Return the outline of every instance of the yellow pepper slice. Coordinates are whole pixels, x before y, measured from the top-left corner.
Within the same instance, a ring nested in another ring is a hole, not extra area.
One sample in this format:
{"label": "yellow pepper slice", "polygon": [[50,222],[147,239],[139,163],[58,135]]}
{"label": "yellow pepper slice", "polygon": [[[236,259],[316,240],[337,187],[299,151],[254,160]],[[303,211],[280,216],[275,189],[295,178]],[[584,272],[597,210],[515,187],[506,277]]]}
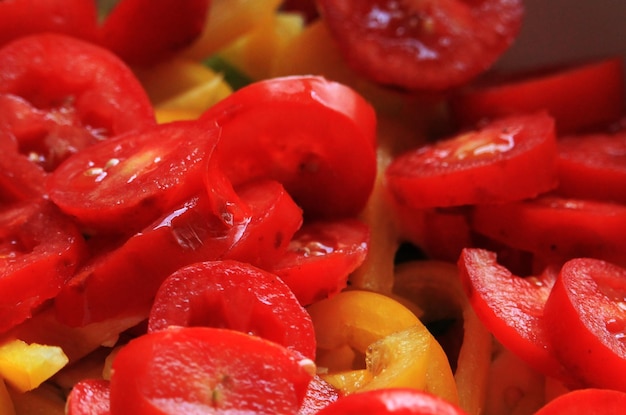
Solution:
{"label": "yellow pepper slice", "polygon": [[60,347],[42,345],[34,343],[30,344],[20,340],[13,340],[0,346],[0,377],[4,379],[19,391],[24,392],[37,388],[43,382],[51,377],[68,363],[68,359]]}

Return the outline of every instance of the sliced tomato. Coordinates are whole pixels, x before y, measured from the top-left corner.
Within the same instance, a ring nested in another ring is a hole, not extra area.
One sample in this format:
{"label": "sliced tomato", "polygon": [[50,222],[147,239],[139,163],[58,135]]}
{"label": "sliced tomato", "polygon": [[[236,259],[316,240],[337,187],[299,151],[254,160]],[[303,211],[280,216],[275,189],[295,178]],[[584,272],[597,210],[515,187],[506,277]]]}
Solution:
{"label": "sliced tomato", "polygon": [[162,281],[181,267],[198,262],[225,259],[234,259],[261,267],[266,267],[278,260],[284,253],[292,236],[302,223],[301,211],[278,182],[260,182],[250,184],[238,192],[246,215],[235,223],[226,226],[220,218],[213,214],[208,197],[203,193],[184,202],[129,239],[119,247],[94,259],[91,263],[82,268],[63,288],[55,300],[55,307],[61,321],[74,327],[119,316],[148,316],[152,302]]}
{"label": "sliced tomato", "polygon": [[458,266],[463,287],[476,314],[485,325],[502,344],[540,373],[559,378],[564,377],[564,373],[550,346],[548,334],[543,322],[544,306],[554,284],[557,272],[551,268],[537,277],[521,277],[513,275],[509,270],[498,264],[496,256],[493,252],[475,248],[463,249],[458,262]]}
{"label": "sliced tomato", "polygon": [[606,200],[626,204],[626,151],[626,132],[612,134],[595,134],[561,137],[558,141],[558,161],[559,185],[555,192],[561,195],[572,198]]}
{"label": "sliced tomato", "polygon": [[3,127],[0,127],[0,201],[6,203],[41,197],[45,192],[45,187],[44,185],[47,175],[43,168],[32,162],[29,159],[19,152],[18,147],[17,140],[14,135]]}
{"label": "sliced tomato", "polygon": [[475,206],[472,215],[472,227],[477,232],[516,249],[531,252],[541,263],[562,262],[568,259],[579,257],[591,257],[603,259],[626,265],[624,254],[626,250],[626,206],[607,202],[565,198],[549,195],[545,195],[535,199],[501,204]]}
{"label": "sliced tomato", "polygon": [[0,212],[0,332],[3,332],[30,317],[35,309],[47,300],[57,295],[63,285],[72,275],[85,258],[86,248],[84,240],[73,222],[65,216],[50,202],[38,199],[3,207]]}
{"label": "sliced tomato", "polygon": [[181,121],[129,132],[94,145],[69,158],[50,175],[47,185],[48,196],[64,211],[73,216],[91,233],[103,232],[129,234],[140,229],[203,188],[205,169],[219,138],[219,129],[200,125],[192,121]]}
{"label": "sliced tomato", "polygon": [[376,118],[373,108],[355,91],[341,84],[313,76],[294,76],[259,81],[241,89],[210,108],[201,117],[202,122],[217,123],[222,129],[222,138],[217,152],[223,169],[235,186],[255,178],[270,178],[281,182],[309,217],[334,217],[351,216],[362,211],[373,188],[376,172]]}
{"label": "sliced tomato", "polygon": [[625,99],[623,63],[621,57],[612,57],[606,59],[589,62],[568,64],[527,72],[515,73],[499,77],[486,77],[484,82],[470,85],[455,95],[451,101],[451,109],[454,117],[460,125],[474,125],[483,119],[544,110],[554,117],[559,134],[571,133],[616,121],[623,115]]}
{"label": "sliced tomato", "polygon": [[97,18],[96,1],[74,0],[12,0],[0,2],[0,46],[20,37],[41,32],[55,32],[89,40],[95,39]]}
{"label": "sliced tomato", "polygon": [[398,202],[414,208],[427,208],[510,201],[533,197],[557,186],[556,154],[557,150],[553,119],[544,112],[526,115],[508,117],[492,121],[479,129],[409,151],[395,158],[385,171],[387,184]]}
{"label": "sliced tomato", "polygon": [[571,391],[560,396],[551,401],[533,414],[536,415],[560,415],[564,414],[575,415],[604,415],[621,413],[626,406],[626,393],[618,391],[606,389],[589,388]]}
{"label": "sliced tomato", "polygon": [[156,295],[149,317],[148,332],[163,330],[171,326],[206,326],[232,329],[262,337],[280,344],[311,359],[315,358],[315,336],[310,316],[300,304],[291,291],[276,275],[244,263],[228,260],[196,263],[181,268],[166,278],[161,285]]}
{"label": "sliced tomato", "polygon": [[210,0],[186,0],[182,3],[178,0],[120,0],[106,17],[100,29],[99,37],[102,45],[110,49],[127,62],[133,64],[146,65],[161,61],[188,46],[202,33],[211,2]]}
{"label": "sliced tomato", "polygon": [[110,385],[108,380],[100,379],[84,379],[75,384],[68,396],[66,406],[66,415],[110,415]]}
{"label": "sliced tomato", "polygon": [[315,375],[309,384],[305,397],[296,415],[315,415],[323,408],[336,401],[341,396],[338,390],[319,376],[320,375]]}
{"label": "sliced tomato", "polygon": [[362,264],[368,252],[370,231],[368,226],[359,220],[352,218],[333,221],[321,221],[306,223],[294,236],[285,255],[271,268],[272,272],[278,275],[292,290],[302,305],[309,305],[319,300],[334,295],[346,287],[349,274]]}
{"label": "sliced tomato", "polygon": [[435,395],[415,389],[401,388],[386,388],[382,389],[372,390],[344,396],[317,413],[320,415],[359,415],[363,414],[378,415],[392,414],[413,415],[464,415],[465,413],[461,408]]}
{"label": "sliced tomato", "polygon": [[489,68],[514,40],[520,30],[523,14],[522,1],[480,0],[470,2],[454,0],[436,1],[402,2],[386,0],[371,0],[355,2],[332,0],[318,0],[320,12],[348,63],[359,72],[378,82],[413,89],[439,90],[461,85]]}
{"label": "sliced tomato", "polygon": [[302,402],[312,375],[309,370],[314,370],[312,362],[273,342],[233,330],[203,327],[170,328],[134,339],[121,349],[114,359],[112,369],[110,398],[112,415],[133,414],[228,413],[281,414],[296,414]]}
{"label": "sliced tomato", "polygon": [[626,269],[601,260],[586,258],[575,258],[564,264],[545,306],[545,316],[547,331],[553,349],[562,363],[582,386],[607,388],[626,391],[626,318]]}

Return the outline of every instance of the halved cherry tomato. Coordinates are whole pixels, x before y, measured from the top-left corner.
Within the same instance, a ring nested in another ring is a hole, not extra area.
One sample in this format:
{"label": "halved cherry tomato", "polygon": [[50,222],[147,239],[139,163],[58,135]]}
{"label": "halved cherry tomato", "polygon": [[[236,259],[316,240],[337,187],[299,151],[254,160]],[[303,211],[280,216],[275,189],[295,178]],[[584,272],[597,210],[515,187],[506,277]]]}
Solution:
{"label": "halved cherry tomato", "polygon": [[519,277],[514,275],[507,269],[497,263],[496,255],[492,252],[476,248],[469,248],[462,251],[458,264],[462,284],[471,304],[479,318],[501,343],[540,373],[555,377],[561,377],[564,373],[550,346],[548,334],[543,324],[544,306],[553,286],[557,271],[550,268],[537,277]]}
{"label": "halved cherry tomato", "polygon": [[306,394],[297,415],[315,415],[322,409],[338,399],[341,396],[338,390],[327,382],[322,379],[319,375],[315,375],[309,384]]}
{"label": "halved cherry tomato", "polygon": [[112,368],[110,398],[112,415],[134,414],[227,413],[280,414],[296,414],[303,400],[314,369],[312,362],[273,342],[233,330],[203,327],[170,328],[144,335],[133,340],[121,349],[114,359]]}
{"label": "halved cherry tomato", "polygon": [[626,132],[612,134],[595,134],[561,137],[558,141],[558,164],[559,184],[556,190],[558,194],[572,198],[606,200],[626,204]]}
{"label": "halved cherry tomato", "polygon": [[237,91],[207,110],[201,117],[202,122],[217,123],[222,129],[222,137],[216,155],[227,176],[235,186],[256,178],[271,178],[281,182],[309,217],[340,217],[354,215],[362,210],[373,188],[376,172],[376,116],[371,106],[357,93],[344,85],[314,76],[294,76],[259,81]]}
{"label": "halved cherry tomato", "polygon": [[0,334],[30,317],[35,309],[47,300],[55,296],[85,258],[86,248],[84,240],[73,222],[65,216],[49,201],[37,199],[3,207],[0,211],[0,310]]}
{"label": "halved cherry tomato", "polygon": [[244,263],[236,261],[225,260],[196,263],[180,268],[165,279],[158,290],[150,312],[148,327],[149,332],[164,330],[171,326],[204,326],[226,328],[256,335],[283,345],[311,359],[315,358],[315,336],[310,316],[300,304],[291,291],[276,275]]}
{"label": "halved cherry tomato", "polygon": [[211,0],[186,0],[182,2],[175,0],[120,0],[106,17],[100,29],[99,37],[102,45],[110,49],[130,64],[148,65],[165,59],[188,46],[199,37],[202,32],[211,4]]}
{"label": "halved cherry tomato", "polygon": [[340,49],[350,65],[373,80],[410,89],[445,89],[463,84],[491,66],[513,41],[520,29],[523,15],[522,1],[484,0],[468,2],[454,0],[438,1],[401,2],[386,0],[373,0],[354,2],[331,0],[319,0],[318,5],[323,19],[328,26]]}
{"label": "halved cherry tomato", "polygon": [[607,389],[588,388],[576,390],[564,394],[547,403],[544,407],[534,413],[534,415],[560,415],[564,414],[573,415],[599,415],[616,414],[621,413],[626,406],[626,393]]}
{"label": "halved cherry tomato", "polygon": [[556,187],[556,141],[552,117],[544,113],[527,114],[494,120],[479,129],[409,151],[397,157],[386,169],[387,184],[399,203],[416,208],[456,206],[469,204],[502,202],[532,197]]}
{"label": "halved cherry tomato", "polygon": [[318,415],[360,415],[364,414],[377,415],[395,414],[410,415],[465,415],[464,411],[458,407],[437,396],[426,392],[405,388],[391,388],[368,391],[343,397],[320,411]]}
{"label": "halved cherry tomato", "polygon": [[485,82],[473,84],[462,90],[451,101],[451,108],[454,117],[460,125],[474,125],[482,119],[506,116],[544,110],[554,117],[558,134],[570,133],[616,121],[623,115],[625,98],[623,65],[621,56],[591,62],[575,63],[529,72],[516,73],[500,78],[494,76],[485,78]]}
{"label": "halved cherry tomato", "polygon": [[626,269],[601,260],[586,258],[576,258],[565,263],[561,270],[545,306],[545,324],[551,345],[558,358],[580,384],[584,386],[614,389],[626,392],[626,299]]}
{"label": "halved cherry tomato", "polygon": [[308,305],[337,293],[346,287],[349,274],[362,264],[368,251],[370,234],[368,226],[356,219],[347,218],[343,220],[307,222],[298,231],[290,242],[289,247],[283,258],[270,269],[276,274],[287,284],[297,297],[301,304]]}
{"label": "halved cherry tomato", "polygon": [[205,170],[219,138],[219,128],[202,126],[192,120],[182,122],[163,124],[142,130],[129,132],[92,146],[69,158],[50,175],[47,185],[48,196],[68,214],[73,216],[91,233],[105,232],[110,233],[130,234],[140,229],[203,188]]}
{"label": "halved cherry tomato", "polygon": [[66,406],[66,415],[110,415],[110,385],[108,380],[100,379],[83,379],[74,386],[68,396]]}

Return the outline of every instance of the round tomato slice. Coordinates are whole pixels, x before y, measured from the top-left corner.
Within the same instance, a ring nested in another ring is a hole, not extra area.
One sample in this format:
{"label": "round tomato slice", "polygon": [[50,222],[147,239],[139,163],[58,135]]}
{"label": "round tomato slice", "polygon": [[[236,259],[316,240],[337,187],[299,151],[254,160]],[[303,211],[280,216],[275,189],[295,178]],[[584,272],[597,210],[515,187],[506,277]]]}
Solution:
{"label": "round tomato slice", "polygon": [[626,391],[626,310],[626,269],[601,260],[586,258],[575,258],[564,264],[545,306],[545,318],[548,336],[558,358],[580,384],[584,386],[606,388]]}
{"label": "round tomato slice", "polygon": [[239,261],[226,260],[196,263],[179,269],[164,280],[157,293],[149,317],[148,332],[163,330],[171,326],[202,326],[227,328],[259,336],[283,345],[311,359],[315,358],[315,336],[310,316],[300,304],[288,287],[276,275]]}
{"label": "round tomato slice", "polygon": [[462,409],[435,395],[415,389],[401,388],[388,388],[367,391],[349,395],[340,398],[335,402],[318,412],[318,415],[360,415],[364,414],[377,415],[395,414],[410,415],[466,415]]}
{"label": "round tomato slice", "polygon": [[556,155],[557,150],[553,119],[545,113],[537,113],[529,115],[515,116],[495,120],[479,129],[412,150],[399,156],[391,162],[386,171],[387,184],[398,202],[414,208],[427,208],[501,202],[529,198],[552,189],[557,186]]}
{"label": "round tomato slice", "polygon": [[569,133],[615,121],[623,115],[625,98],[623,65],[621,56],[597,61],[565,65],[528,72],[515,73],[500,77],[493,76],[480,83],[473,84],[462,90],[451,99],[451,107],[453,116],[460,125],[474,125],[482,119],[546,110],[554,117],[559,134]]}
{"label": "round tomato slice", "polygon": [[4,128],[0,126],[0,202],[11,202],[41,197],[45,192],[45,182],[47,174],[42,167],[30,161],[29,159],[19,152],[18,147],[17,140],[13,134]]}
{"label": "round tomato slice", "polygon": [[108,380],[100,379],[83,379],[76,383],[73,387],[68,396],[66,406],[66,415],[110,415],[110,385]]}
{"label": "round tomato slice", "polygon": [[549,345],[548,334],[543,324],[544,307],[556,277],[556,271],[549,269],[538,277],[519,277],[514,275],[506,268],[498,264],[496,256],[493,252],[475,248],[463,249],[458,262],[459,272],[464,289],[477,316],[502,344],[540,373],[561,378],[563,372]]}
{"label": "round tomato slice", "polygon": [[37,199],[3,207],[0,212],[0,332],[3,332],[30,317],[35,309],[45,301],[57,295],[63,285],[72,275],[85,258],[86,254],[85,242],[75,225],[50,202]]}
{"label": "round tomato slice", "polygon": [[67,213],[73,216],[89,231],[95,233],[101,232],[129,234],[142,228],[204,187],[205,170],[219,137],[219,129],[202,126],[192,121],[181,121],[156,126],[120,135],[92,146],[70,157],[49,176],[47,190],[50,198]]}
{"label": "round tomato slice", "polygon": [[294,76],[259,81],[237,91],[207,110],[200,119],[205,122],[216,123],[222,128],[222,136],[217,152],[221,167],[235,186],[256,178],[270,178],[281,182],[309,217],[332,217],[353,216],[363,209],[373,188],[376,174],[376,118],[373,108],[355,91],[343,85],[316,76]]}
{"label": "round tomato slice", "polygon": [[617,414],[622,412],[626,406],[626,393],[618,391],[606,389],[588,388],[575,390],[564,394],[557,397],[535,412],[534,415],[560,415],[564,414],[575,415],[598,415]]}
{"label": "round tomato slice", "polygon": [[343,220],[308,222],[299,229],[290,242],[288,250],[278,263],[271,268],[272,272],[278,275],[292,290],[302,305],[309,305],[321,299],[330,297],[345,288],[347,284],[348,276],[364,261],[368,251],[370,231],[367,225],[356,219],[341,219]]}
{"label": "round tomato slice", "polygon": [[558,141],[558,163],[559,185],[556,190],[558,194],[571,198],[605,200],[626,204],[626,142],[626,132],[612,134],[595,134],[561,137]]}
{"label": "round tomato slice", "polygon": [[233,330],[203,327],[170,328],[145,335],[133,340],[121,349],[114,359],[112,367],[110,398],[112,415],[133,414],[139,415],[158,414],[206,413],[295,414],[302,403],[314,370],[312,362],[273,342]]}
{"label": "round tomato slice", "polygon": [[444,89],[460,85],[489,68],[502,53],[507,49],[519,32],[523,15],[523,6],[520,0],[477,0],[471,2],[454,0],[436,1],[402,2],[387,0],[371,0],[355,2],[332,0],[320,0],[318,4],[320,12],[348,63],[357,70],[375,81],[411,89]]}

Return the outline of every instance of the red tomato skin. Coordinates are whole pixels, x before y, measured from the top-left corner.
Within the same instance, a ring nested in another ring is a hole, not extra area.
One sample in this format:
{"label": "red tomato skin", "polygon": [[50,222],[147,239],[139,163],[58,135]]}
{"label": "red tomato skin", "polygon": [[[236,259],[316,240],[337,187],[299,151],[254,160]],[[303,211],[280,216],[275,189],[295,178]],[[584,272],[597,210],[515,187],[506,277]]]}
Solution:
{"label": "red tomato skin", "polygon": [[571,198],[602,200],[626,204],[626,142],[626,132],[612,134],[594,134],[560,137],[558,141],[558,163],[559,185],[555,191],[560,195]]}
{"label": "red tomato skin", "polygon": [[626,392],[626,348],[623,339],[626,328],[626,313],[622,307],[626,291],[626,269],[601,260],[586,258],[576,258],[565,263],[562,268],[546,304],[544,314],[549,337],[552,347],[563,364],[580,386],[612,389]]}
{"label": "red tomato skin", "polygon": [[398,203],[413,208],[428,208],[458,206],[470,204],[495,203],[530,198],[557,187],[556,153],[557,149],[553,119],[544,112],[527,115],[508,117],[492,121],[482,128],[404,153],[395,158],[387,168],[385,173],[386,183]]}
{"label": "red tomato skin", "polygon": [[47,174],[41,167],[31,161],[18,151],[17,140],[11,132],[0,126],[0,203],[9,203],[42,197],[46,191],[44,185]]}
{"label": "red tomato skin", "polygon": [[554,117],[558,134],[568,134],[617,121],[623,114],[625,102],[623,64],[621,57],[613,57],[597,61],[573,64],[526,73],[511,74],[510,79],[486,78],[485,84],[477,83],[460,90],[450,101],[451,114],[459,125],[472,126],[486,118],[495,118],[544,110]]}
{"label": "red tomato skin", "polygon": [[502,344],[539,372],[557,378],[564,378],[564,372],[550,347],[549,337],[543,322],[544,307],[556,277],[556,272],[551,270],[537,277],[528,277],[524,278],[513,275],[510,271],[497,263],[496,255],[492,252],[477,248],[467,248],[462,251],[458,264],[461,282],[471,304],[478,317]]}
{"label": "red tomato skin", "polygon": [[305,397],[298,411],[297,415],[315,415],[319,411],[338,399],[342,396],[338,389],[337,389],[327,382],[322,379],[319,375],[315,375],[309,384]]}
{"label": "red tomato skin", "polygon": [[54,205],[47,201],[36,199],[2,207],[0,211],[0,234],[2,257],[0,263],[0,334],[31,317],[37,307],[57,295],[63,285],[73,274],[86,258],[87,251],[85,241],[73,222],[62,214]]}
{"label": "red tomato skin", "polygon": [[83,379],[74,385],[68,396],[66,406],[66,415],[110,415],[110,385],[108,380],[100,379]]}
{"label": "red tomato skin", "polygon": [[350,218],[341,220],[306,222],[293,237],[285,254],[270,270],[276,274],[288,285],[302,305],[306,306],[320,300],[331,296],[346,288],[349,274],[362,264],[368,252],[370,232],[368,226],[359,220]]}
{"label": "red tomato skin", "polygon": [[201,117],[202,122],[217,123],[222,129],[222,137],[217,153],[221,167],[235,187],[255,178],[268,178],[280,181],[304,211],[305,217],[316,218],[332,218],[353,216],[363,209],[373,188],[376,172],[376,115],[370,104],[355,91],[341,84],[315,76],[290,76],[259,81],[241,89],[210,108]]}
{"label": "red tomato skin", "polygon": [[182,2],[178,0],[121,0],[106,17],[99,31],[99,37],[101,44],[114,52],[129,64],[138,65],[150,65],[166,59],[188,46],[202,33],[210,7],[210,0],[186,0]]}
{"label": "red tomato skin", "polygon": [[466,415],[462,409],[432,394],[415,389],[401,388],[386,388],[347,395],[340,398],[317,413],[321,415],[360,415],[364,414],[377,415],[395,414],[400,415]]}
{"label": "red tomato skin", "polygon": [[113,362],[111,381],[111,415],[119,415],[132,413],[137,415],[162,414],[245,413],[287,415],[296,413],[305,395],[312,375],[308,373],[302,359],[284,347],[261,338],[232,330],[203,327],[170,328],[134,339],[120,350]]}
{"label": "red tomato skin", "polygon": [[444,90],[464,84],[490,67],[501,54],[507,49],[519,32],[524,11],[522,1],[483,0],[470,2],[443,1],[405,2],[400,3],[386,0],[352,2],[339,0],[317,0],[318,8],[346,61],[358,72],[379,83],[398,86],[405,89]]}
{"label": "red tomato skin", "polygon": [[617,414],[622,412],[626,406],[626,393],[618,391],[604,389],[586,388],[572,391],[559,396],[545,405],[533,414],[536,415],[560,415],[564,414],[573,415],[598,415]]}
{"label": "red tomato skin", "polygon": [[149,315],[148,332],[160,331],[172,326],[202,326],[226,328],[256,335],[280,344],[311,359],[315,359],[315,334],[310,316],[300,304],[288,287],[276,275],[244,263],[230,260],[196,263],[183,267],[168,276],[159,287]]}

